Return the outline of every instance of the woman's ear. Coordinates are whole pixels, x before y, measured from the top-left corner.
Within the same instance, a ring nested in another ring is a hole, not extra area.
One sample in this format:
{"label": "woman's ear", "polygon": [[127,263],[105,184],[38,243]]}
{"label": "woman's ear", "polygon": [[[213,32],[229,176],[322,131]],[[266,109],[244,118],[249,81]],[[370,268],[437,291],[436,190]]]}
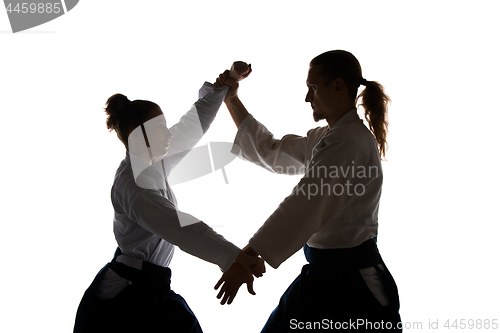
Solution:
{"label": "woman's ear", "polygon": [[145,149],[147,150],[147,146],[143,135],[141,126],[137,126],[137,127],[131,130],[130,131],[128,137],[128,143],[129,151],[133,150],[137,152],[137,150],[141,150],[141,151]]}

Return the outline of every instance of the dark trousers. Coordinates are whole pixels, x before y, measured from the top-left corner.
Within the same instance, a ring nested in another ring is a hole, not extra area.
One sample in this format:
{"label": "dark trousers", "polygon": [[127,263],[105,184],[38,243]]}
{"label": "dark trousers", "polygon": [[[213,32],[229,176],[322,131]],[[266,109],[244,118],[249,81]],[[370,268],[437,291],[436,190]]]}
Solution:
{"label": "dark trousers", "polygon": [[[290,332],[308,328],[314,331],[345,330],[369,332],[378,332],[386,330],[394,332],[401,332],[397,325],[401,323],[399,312],[399,298],[396,284],[390,273],[385,266],[378,251],[375,240],[370,240],[357,247],[348,249],[330,249],[324,250],[312,248],[306,245],[304,251],[308,264],[304,266],[301,273],[283,294],[277,307],[270,316],[261,333]],[[358,270],[373,266],[378,272],[390,302],[388,306],[381,306],[380,302],[375,298]],[[384,268],[380,269],[379,264]]]}
{"label": "dark trousers", "polygon": [[[182,297],[171,290],[170,285],[171,269],[144,262],[142,270],[134,269],[114,260],[104,267],[97,275],[92,283],[83,296],[77,312],[74,329],[74,333],[127,332],[143,332],[202,333],[201,328],[196,317]],[[104,300],[96,297],[96,289],[106,269],[112,269],[119,275],[133,282],[113,298]]]}

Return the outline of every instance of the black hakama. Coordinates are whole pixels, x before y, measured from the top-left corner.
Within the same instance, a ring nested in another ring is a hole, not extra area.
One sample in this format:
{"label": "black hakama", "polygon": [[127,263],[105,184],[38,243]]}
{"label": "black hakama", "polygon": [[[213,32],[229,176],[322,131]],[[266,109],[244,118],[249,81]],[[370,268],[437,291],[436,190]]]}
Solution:
{"label": "black hakama", "polygon": [[[318,331],[343,330],[380,332],[389,328],[393,332],[400,332],[401,321],[399,313],[399,299],[397,287],[394,280],[382,260],[377,248],[376,241],[371,239],[356,247],[345,249],[317,249],[304,245],[304,251],[306,258],[309,263],[304,266],[301,273],[283,294],[277,307],[270,316],[261,333],[273,333],[295,331],[302,329],[313,328]],[[374,267],[379,275],[390,304],[384,306],[376,299],[358,270],[368,267]]]}
{"label": "black hakama", "polygon": [[[171,270],[167,267],[161,267],[144,261],[141,271],[114,260],[109,263],[99,272],[90,286],[85,293],[79,306],[75,320],[74,333],[123,332],[143,332],[202,333],[201,328],[196,317],[183,298],[170,289]],[[98,286],[104,275],[105,271],[110,268],[122,277],[132,281],[118,295],[110,299],[101,299],[96,296]]]}

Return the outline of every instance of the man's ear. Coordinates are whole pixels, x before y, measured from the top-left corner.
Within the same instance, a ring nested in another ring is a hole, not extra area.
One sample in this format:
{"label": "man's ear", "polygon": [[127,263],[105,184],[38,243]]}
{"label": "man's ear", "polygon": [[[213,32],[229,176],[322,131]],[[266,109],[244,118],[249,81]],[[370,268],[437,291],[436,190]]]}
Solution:
{"label": "man's ear", "polygon": [[339,96],[343,94],[346,90],[347,88],[345,82],[342,78],[336,78],[332,84],[333,94],[334,92],[335,96]]}

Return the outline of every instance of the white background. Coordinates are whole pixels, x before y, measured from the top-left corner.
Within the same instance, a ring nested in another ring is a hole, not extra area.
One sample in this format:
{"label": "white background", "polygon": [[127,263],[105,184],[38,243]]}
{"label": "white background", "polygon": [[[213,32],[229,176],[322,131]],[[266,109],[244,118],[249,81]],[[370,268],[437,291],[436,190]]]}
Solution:
{"label": "white background", "polygon": [[[318,126],[312,119],[310,106],[304,102],[308,64],[315,55],[331,49],[348,49],[360,60],[365,78],[382,82],[391,98],[388,162],[384,162],[384,186],[379,219],[379,248],[399,287],[402,319],[408,325],[421,322],[424,328],[405,331],[426,332],[429,321],[439,321],[440,331],[447,319],[500,319],[498,276],[499,196],[498,139],[499,107],[497,102],[500,78],[498,38],[500,27],[496,1],[249,1],[85,1],[60,18],[22,33],[12,34],[6,12],[0,11],[1,204],[1,234],[0,332],[71,332],[78,303],[97,272],[113,255],[116,245],[112,231],[112,208],[109,196],[114,174],[126,151],[114,133],[107,133],[103,108],[107,97],[120,91],[131,99],[147,99],[159,103],[171,125],[191,106],[202,83],[213,80],[236,59],[251,62],[255,72],[241,84],[240,97],[251,113],[279,137],[288,133],[305,134],[308,129]],[[174,188],[181,208],[205,221],[236,244],[242,247],[288,193],[299,178],[272,174],[237,159],[226,167],[230,185],[225,185],[221,171]],[[213,287],[221,275],[218,267],[177,251],[172,264],[172,288],[186,298],[205,332],[258,332],[305,261],[300,251],[276,270],[269,267],[265,276],[255,281],[256,297],[241,289],[232,306],[219,306]],[[211,141],[233,141],[236,129],[224,106],[201,144]]]}

